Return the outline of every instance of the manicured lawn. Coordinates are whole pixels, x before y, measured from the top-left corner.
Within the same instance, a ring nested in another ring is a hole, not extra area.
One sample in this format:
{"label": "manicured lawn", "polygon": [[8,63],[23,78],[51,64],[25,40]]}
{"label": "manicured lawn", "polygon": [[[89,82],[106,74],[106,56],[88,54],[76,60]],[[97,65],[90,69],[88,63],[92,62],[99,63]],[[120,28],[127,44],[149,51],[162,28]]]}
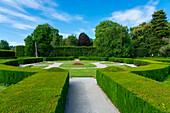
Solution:
{"label": "manicured lawn", "polygon": [[170,85],[170,74],[169,74],[167,79],[164,81],[162,82],[168,85]]}
{"label": "manicured lawn", "polygon": [[[74,62],[76,61],[70,62],[72,61],[68,62],[64,62],[61,66],[60,64],[60,67],[96,67],[96,65],[92,64],[90,63],[92,62],[84,62],[80,61]],[[74,63],[83,63],[85,65],[71,65]]]}
{"label": "manicured lawn", "polygon": [[117,64],[113,62],[101,62],[103,63],[99,63],[102,64]]}
{"label": "manicured lawn", "polygon": [[4,90],[8,87],[7,86],[1,85],[0,83],[0,91]]}
{"label": "manicured lawn", "polygon": [[70,77],[96,77],[96,70],[98,69],[69,69],[69,73]]}
{"label": "manicured lawn", "polygon": [[40,65],[43,64],[50,64],[48,65],[53,64],[55,63],[52,62],[43,62],[39,63],[36,63]]}

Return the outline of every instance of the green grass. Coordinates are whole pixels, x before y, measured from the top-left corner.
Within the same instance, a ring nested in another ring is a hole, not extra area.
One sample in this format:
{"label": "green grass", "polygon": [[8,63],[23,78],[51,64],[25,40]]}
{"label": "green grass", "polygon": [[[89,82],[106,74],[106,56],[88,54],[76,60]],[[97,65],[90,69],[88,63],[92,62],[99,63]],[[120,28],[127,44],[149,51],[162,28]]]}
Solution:
{"label": "green grass", "polygon": [[98,69],[69,69],[69,73],[70,77],[96,77],[96,70]]}
{"label": "green grass", "polygon": [[166,80],[165,80],[162,82],[168,85],[170,85],[170,74],[169,74]]}
{"label": "green grass", "polygon": [[35,63],[40,65],[43,64],[54,64],[54,62],[43,62],[39,63]]}
{"label": "green grass", "polygon": [[113,62],[101,62],[103,63],[99,63],[102,64],[117,64]]}
{"label": "green grass", "polygon": [[7,86],[1,85],[0,83],[0,91],[4,90],[8,87]]}
{"label": "green grass", "polygon": [[30,68],[37,68],[41,69],[47,67],[49,65],[44,65],[46,66],[42,65],[44,66],[38,65],[40,66],[36,65],[38,66],[35,65]]}
{"label": "green grass", "polygon": [[[89,63],[91,62],[85,62],[79,61],[75,62],[76,61],[72,62],[66,62],[59,66],[62,67],[96,67],[96,65]],[[74,63],[83,63],[85,65],[71,65]]]}

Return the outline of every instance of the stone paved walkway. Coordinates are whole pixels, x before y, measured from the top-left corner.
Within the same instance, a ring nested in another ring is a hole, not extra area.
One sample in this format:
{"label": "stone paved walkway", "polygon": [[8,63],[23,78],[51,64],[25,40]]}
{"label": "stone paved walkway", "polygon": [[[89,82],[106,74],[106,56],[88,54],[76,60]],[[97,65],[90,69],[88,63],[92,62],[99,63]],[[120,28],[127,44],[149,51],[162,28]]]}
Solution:
{"label": "stone paved walkway", "polygon": [[67,97],[67,99],[65,109],[65,113],[119,113],[119,111],[117,109],[103,92],[97,84],[96,80],[93,78],[71,78],[70,81]]}

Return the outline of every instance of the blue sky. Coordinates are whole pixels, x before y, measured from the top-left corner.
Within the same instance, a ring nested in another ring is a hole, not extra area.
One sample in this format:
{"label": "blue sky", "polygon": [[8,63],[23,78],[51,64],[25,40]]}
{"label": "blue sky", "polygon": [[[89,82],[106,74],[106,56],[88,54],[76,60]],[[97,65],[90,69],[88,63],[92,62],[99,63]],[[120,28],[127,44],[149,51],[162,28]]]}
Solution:
{"label": "blue sky", "polygon": [[136,26],[145,21],[148,22],[152,19],[151,15],[157,10],[162,9],[166,12],[169,22],[170,18],[170,0],[106,0],[102,1],[98,0],[0,0],[0,40],[4,40],[8,41],[10,45],[20,45],[24,44],[24,40],[27,35],[31,34],[38,24],[48,23],[55,28],[59,29],[59,33],[64,36],[64,38],[71,34],[75,34],[78,36],[81,32],[85,32],[88,36],[94,39],[95,37],[95,33],[94,31],[96,26],[102,21],[107,20],[111,20],[119,23],[125,26],[131,27]]}

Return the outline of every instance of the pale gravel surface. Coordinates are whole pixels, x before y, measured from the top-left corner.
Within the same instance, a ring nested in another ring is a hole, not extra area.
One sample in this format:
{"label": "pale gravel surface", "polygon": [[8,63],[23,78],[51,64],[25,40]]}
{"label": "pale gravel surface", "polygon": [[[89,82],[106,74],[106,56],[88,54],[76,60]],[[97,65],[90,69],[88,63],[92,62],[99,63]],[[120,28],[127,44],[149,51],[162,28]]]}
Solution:
{"label": "pale gravel surface", "polygon": [[97,84],[96,79],[92,78],[71,78],[69,83],[69,87],[67,95],[66,105],[65,108],[65,112],[63,113],[119,113],[119,112],[115,106],[112,103],[109,99]]}
{"label": "pale gravel surface", "polygon": [[47,65],[49,66],[44,68],[44,69],[48,69],[54,67],[58,67],[62,64],[64,63],[55,63],[51,65]]}
{"label": "pale gravel surface", "polygon": [[[85,69],[98,68],[105,68],[109,66],[110,65],[114,66],[119,65],[126,65],[132,67],[138,67],[136,65],[132,64],[121,63],[111,64],[99,64],[106,61],[102,61],[100,62],[91,63],[95,65],[98,67],[61,67],[59,68],[72,69]],[[54,67],[58,67],[62,64],[64,63],[56,63],[49,65],[43,69],[48,69]],[[20,67],[24,67],[30,65],[36,65],[36,63],[34,63],[30,64],[20,65]],[[39,66],[43,66],[43,64],[39,64]],[[76,61],[80,61],[77,59],[73,60]]]}

